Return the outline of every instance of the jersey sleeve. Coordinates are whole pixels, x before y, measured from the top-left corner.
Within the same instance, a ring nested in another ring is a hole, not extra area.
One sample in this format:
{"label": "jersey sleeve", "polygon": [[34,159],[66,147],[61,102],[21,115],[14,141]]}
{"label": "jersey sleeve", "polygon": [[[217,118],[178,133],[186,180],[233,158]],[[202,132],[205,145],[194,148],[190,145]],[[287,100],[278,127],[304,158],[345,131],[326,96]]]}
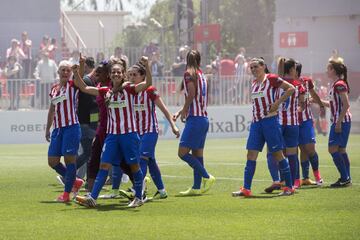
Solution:
{"label": "jersey sleeve", "polygon": [[279,76],[278,78],[278,75],[272,74],[268,74],[267,78],[269,79],[270,83],[271,86],[275,88],[279,88],[283,82],[283,78],[282,80]]}
{"label": "jersey sleeve", "polygon": [[99,96],[102,98],[104,98],[105,95],[107,95],[105,94],[111,90],[107,87],[100,87],[99,90]]}
{"label": "jersey sleeve", "polygon": [[303,83],[302,85],[298,80],[297,82],[299,94],[305,94],[306,92],[306,90],[304,86],[303,87]]}
{"label": "jersey sleeve", "polygon": [[152,86],[150,86],[146,91],[152,101],[154,101],[160,97],[160,96],[156,88]]}
{"label": "jersey sleeve", "polygon": [[129,84],[131,83],[127,84],[126,84],[124,88],[124,92],[125,91],[132,95],[136,95],[137,94],[135,90],[135,86],[137,85],[133,84]]}
{"label": "jersey sleeve", "polygon": [[345,82],[344,81],[341,81],[337,82],[334,86],[334,90],[339,93],[348,92],[348,88]]}

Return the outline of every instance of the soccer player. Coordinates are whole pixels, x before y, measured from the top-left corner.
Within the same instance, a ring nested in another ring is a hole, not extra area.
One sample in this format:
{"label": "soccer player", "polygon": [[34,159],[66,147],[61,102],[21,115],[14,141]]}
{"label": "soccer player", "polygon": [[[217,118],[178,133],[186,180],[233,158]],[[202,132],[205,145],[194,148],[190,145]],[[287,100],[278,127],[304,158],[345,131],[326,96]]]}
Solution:
{"label": "soccer player", "polygon": [[330,59],[327,66],[327,76],[333,81],[329,93],[329,101],[322,100],[323,104],[331,109],[331,123],[332,123],[329,136],[328,150],[332,157],[335,165],[341,177],[334,183],[329,186],[331,187],[345,187],[351,185],[350,164],[349,158],[346,151],[346,147],[350,133],[351,123],[351,114],[349,110],[350,108],[348,94],[350,90],[347,78],[347,68],[341,60],[337,59]]}
{"label": "soccer player", "polygon": [[[176,137],[180,136],[179,130],[172,119],[172,116],[168,110],[155,87],[151,86],[144,91],[140,92],[135,96],[134,103],[136,126],[141,140],[140,147],[140,163],[141,169],[145,178],[148,166],[150,174],[157,188],[157,191],[153,198],[156,199],[162,199],[167,198],[167,193],[164,186],[159,168],[155,158],[155,149],[158,138],[158,133],[159,131],[156,110],[156,106],[160,109],[168,121],[172,130]],[[146,68],[141,64],[135,64],[128,70],[128,76],[131,83],[138,84],[145,80],[146,72]]]}
{"label": "soccer player", "polygon": [[[247,160],[244,172],[244,185],[239,189],[241,190],[231,193],[235,197],[241,196],[248,197],[252,196],[251,186],[256,167],[256,162],[259,152],[261,152],[266,141],[270,153],[272,154],[273,159],[278,162],[280,172],[284,178],[286,185],[280,195],[285,196],[292,195],[294,191],[290,171],[289,164],[283,153],[283,146],[282,135],[278,118],[278,108],[283,103],[295,92],[295,88],[289,83],[283,80],[274,74],[266,74],[268,71],[263,59],[259,58],[253,58],[250,62],[250,68],[252,73],[255,78],[252,83],[251,92],[251,96],[253,108],[253,120],[251,124],[247,145]],[[284,90],[284,94],[275,99],[275,92],[280,88]]]}
{"label": "soccer player", "polygon": [[[313,122],[313,118],[310,106],[310,96],[312,100],[320,106],[320,114],[323,118],[325,115],[325,109],[318,94],[316,93],[312,79],[301,75],[302,65],[301,63],[297,62],[296,67],[297,78],[301,83],[305,89],[304,108],[302,112],[299,112],[299,140],[300,156],[302,171],[302,176],[301,185],[316,185],[320,186],[324,183],[319,170],[319,162],[318,155],[315,149],[315,132]],[[311,164],[313,170],[313,174],[315,178],[315,184],[309,177],[309,165]]]}
{"label": "soccer player", "polygon": [[[77,114],[78,90],[75,86],[73,81],[69,80],[72,74],[71,69],[71,64],[67,61],[61,61],[59,65],[58,74],[61,81],[53,86],[49,95],[51,102],[48,113],[46,129],[45,135],[46,139],[50,143],[48,151],[48,165],[52,168],[61,176],[65,179],[64,187],[64,191],[57,199],[58,202],[63,202],[65,203],[70,201],[70,192],[72,191],[75,197],[83,184],[83,180],[79,179],[76,179],[76,157],[81,136],[81,132]],[[61,156],[64,156],[64,159],[66,167],[60,162]],[[50,129],[53,124],[53,129],[50,136]]]}
{"label": "soccer player", "polygon": [[[194,173],[194,179],[193,186],[187,190],[179,193],[182,196],[187,196],[200,195],[208,191],[215,182],[215,178],[207,172],[203,165],[203,151],[209,126],[209,123],[207,115],[208,89],[207,81],[203,73],[200,68],[200,64],[201,58],[200,53],[196,50],[192,50],[188,52],[186,59],[186,71],[184,75],[183,83],[185,95],[185,102],[183,108],[172,117],[175,122],[180,117],[181,121],[185,123],[185,127],[181,136],[178,152],[178,156],[192,168]],[[203,185],[201,186],[202,181],[203,181]]]}
{"label": "soccer player", "polygon": [[82,197],[77,196],[76,200],[80,203],[88,207],[95,207],[98,196],[104,184],[110,168],[112,164],[119,165],[119,158],[124,160],[130,167],[134,178],[135,198],[128,206],[131,207],[138,207],[142,205],[142,184],[143,176],[139,164],[139,148],[140,140],[136,130],[136,127],[133,108],[133,95],[144,90],[150,86],[152,81],[147,57],[142,57],[140,61],[145,65],[147,70],[146,81],[135,85],[125,81],[125,69],[122,63],[114,59],[110,71],[110,77],[113,85],[112,89],[105,87],[101,88],[86,86],[79,75],[77,67],[73,69],[76,79],[76,84],[78,84],[81,91],[106,99],[108,113],[107,130],[107,134],[101,156],[101,160],[100,169],[97,175],[94,186],[90,195]]}

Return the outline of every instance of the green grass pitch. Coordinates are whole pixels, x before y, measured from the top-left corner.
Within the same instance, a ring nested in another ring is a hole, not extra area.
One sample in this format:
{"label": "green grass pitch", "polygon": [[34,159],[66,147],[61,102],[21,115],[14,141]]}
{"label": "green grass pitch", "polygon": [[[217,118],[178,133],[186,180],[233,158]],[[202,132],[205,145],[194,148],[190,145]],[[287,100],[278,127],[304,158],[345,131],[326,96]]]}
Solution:
{"label": "green grass pitch", "polygon": [[[338,174],[327,150],[327,138],[318,136],[317,148],[320,158],[320,170],[325,181],[325,186],[320,188],[309,187],[300,189],[293,197],[278,197],[274,194],[264,194],[263,189],[271,183],[265,160],[265,153],[260,154],[252,188],[255,198],[247,199],[231,197],[231,192],[237,190],[242,183],[244,164],[246,160],[245,139],[211,139],[207,141],[205,152],[205,162],[207,170],[217,178],[216,184],[208,193],[197,197],[176,197],[177,193],[190,187],[192,183],[192,173],[187,165],[177,157],[177,140],[159,140],[157,147],[157,158],[169,196],[167,199],[150,202],[139,208],[133,209],[125,208],[127,202],[123,199],[107,200],[100,200],[98,209],[87,209],[74,203],[66,205],[52,201],[63,191],[55,179],[56,173],[47,166],[47,145],[0,145],[0,239],[89,239],[199,239],[203,240],[214,239],[360,239],[360,135],[352,135],[349,140],[348,151],[352,166],[353,187],[341,189],[329,189],[327,185],[337,179]],[[150,196],[156,191],[152,182],[149,187]]]}

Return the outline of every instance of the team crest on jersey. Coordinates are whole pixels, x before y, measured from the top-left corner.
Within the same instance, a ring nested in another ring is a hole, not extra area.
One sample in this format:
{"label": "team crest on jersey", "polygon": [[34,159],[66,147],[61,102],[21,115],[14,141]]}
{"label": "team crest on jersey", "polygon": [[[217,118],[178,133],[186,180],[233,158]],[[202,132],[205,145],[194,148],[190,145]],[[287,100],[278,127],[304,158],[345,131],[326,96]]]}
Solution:
{"label": "team crest on jersey", "polygon": [[55,105],[66,100],[66,98],[67,100],[66,95],[59,95],[61,96],[57,96],[51,99],[52,104]]}

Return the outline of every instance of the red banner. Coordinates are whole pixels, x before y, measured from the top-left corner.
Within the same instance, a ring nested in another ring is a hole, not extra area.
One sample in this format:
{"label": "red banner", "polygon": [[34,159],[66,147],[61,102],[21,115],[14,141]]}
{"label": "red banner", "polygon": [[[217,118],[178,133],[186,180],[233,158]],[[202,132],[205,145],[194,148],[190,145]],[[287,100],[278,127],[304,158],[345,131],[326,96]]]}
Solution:
{"label": "red banner", "polygon": [[280,48],[293,48],[308,47],[308,32],[281,32],[280,35]]}
{"label": "red banner", "polygon": [[195,26],[194,41],[196,42],[215,41],[220,41],[221,37],[220,32],[220,24],[209,24],[205,25],[197,25]]}

